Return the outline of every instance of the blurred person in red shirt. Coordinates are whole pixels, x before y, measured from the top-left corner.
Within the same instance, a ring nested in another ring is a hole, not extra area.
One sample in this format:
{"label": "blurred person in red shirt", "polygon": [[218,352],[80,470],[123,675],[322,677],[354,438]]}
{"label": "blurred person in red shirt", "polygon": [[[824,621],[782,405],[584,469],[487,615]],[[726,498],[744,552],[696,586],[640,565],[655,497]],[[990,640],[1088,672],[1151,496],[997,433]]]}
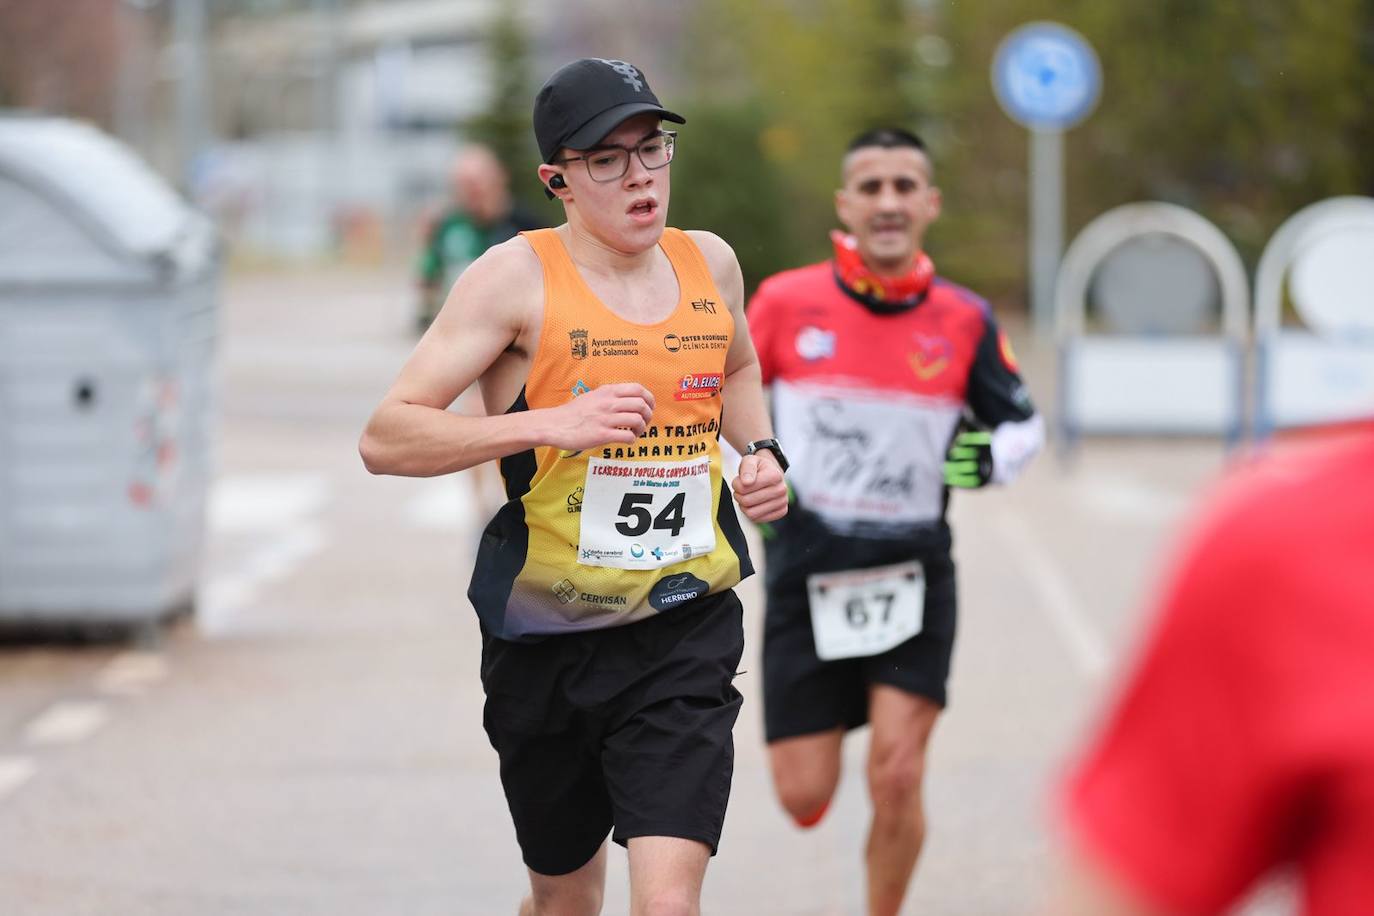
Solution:
{"label": "blurred person in red shirt", "polygon": [[1053,916],[1135,914],[1208,914],[1225,912],[1266,876],[1280,870],[1296,873],[1301,883],[1302,912],[1316,916],[1374,913],[1374,422],[1333,443],[1285,450],[1242,470],[1223,486],[1196,527],[1171,576],[1152,634],[1101,730],[1075,765],[1062,801],[1071,839],[1070,865],[1050,907]]}

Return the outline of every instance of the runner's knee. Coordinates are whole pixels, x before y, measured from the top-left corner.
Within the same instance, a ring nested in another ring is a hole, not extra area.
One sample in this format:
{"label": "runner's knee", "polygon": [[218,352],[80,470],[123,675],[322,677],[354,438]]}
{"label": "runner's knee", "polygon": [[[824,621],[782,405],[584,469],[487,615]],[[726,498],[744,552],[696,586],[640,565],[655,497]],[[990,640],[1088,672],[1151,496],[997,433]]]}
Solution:
{"label": "runner's knee", "polygon": [[642,907],[636,911],[635,916],[699,916],[699,910],[696,902],[686,891],[669,890],[656,893],[651,899],[644,901]]}
{"label": "runner's knee", "polygon": [[834,785],[793,783],[788,785],[779,785],[778,789],[779,799],[785,810],[799,826],[806,828],[814,826],[821,820],[828,806],[834,790]]}
{"label": "runner's knee", "polygon": [[876,811],[892,810],[896,808],[906,810],[920,794],[924,767],[922,758],[913,759],[909,756],[892,755],[871,761],[868,771],[868,784],[870,797]]}
{"label": "runner's knee", "polygon": [[814,826],[823,816],[838,785],[841,767],[840,749],[843,733],[838,728],[829,732],[784,739],[770,743],[770,759],[774,786],[780,804],[798,825],[804,828]]}
{"label": "runner's knee", "polygon": [[534,888],[531,899],[531,916],[597,916],[601,911],[603,900],[603,889],[594,885],[565,883],[554,886],[546,885]]}

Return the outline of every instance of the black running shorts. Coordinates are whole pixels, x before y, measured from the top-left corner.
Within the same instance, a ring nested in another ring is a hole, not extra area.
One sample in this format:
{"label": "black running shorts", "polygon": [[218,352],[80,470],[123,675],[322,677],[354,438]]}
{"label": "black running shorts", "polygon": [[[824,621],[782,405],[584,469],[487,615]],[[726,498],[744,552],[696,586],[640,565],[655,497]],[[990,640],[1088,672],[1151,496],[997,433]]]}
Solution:
{"label": "black running shorts", "polygon": [[771,741],[824,731],[840,726],[850,730],[868,722],[868,689],[871,684],[885,684],[927,698],[944,707],[956,626],[956,590],[954,564],[947,556],[923,562],[926,583],[922,631],[904,643],[875,656],[823,661],[817,658],[804,576],[770,583],[767,590],[763,662],[766,741]]}
{"label": "black running shorts", "polygon": [[743,649],[742,608],[733,591],[728,590],[626,626],[553,636],[527,644],[484,637],[481,674],[486,696],[484,727],[500,759],[501,778],[526,866],[543,875],[559,875],[574,871],[592,858],[610,830],[619,845],[637,836],[671,836],[699,841],[717,850],[733,774],[733,728],[742,700],[732,683]]}

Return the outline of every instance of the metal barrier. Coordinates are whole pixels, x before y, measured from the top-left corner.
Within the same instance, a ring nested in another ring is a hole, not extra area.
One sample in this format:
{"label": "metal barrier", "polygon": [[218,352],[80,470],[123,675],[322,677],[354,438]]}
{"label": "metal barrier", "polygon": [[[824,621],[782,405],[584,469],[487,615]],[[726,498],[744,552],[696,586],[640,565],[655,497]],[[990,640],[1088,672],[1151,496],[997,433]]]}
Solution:
{"label": "metal barrier", "polygon": [[[1244,364],[1249,290],[1245,268],[1233,245],[1217,227],[1191,210],[1167,203],[1147,202],[1123,205],[1099,216],[1081,231],[1068,250],[1059,269],[1055,294],[1056,336],[1060,360],[1057,424],[1061,446],[1070,448],[1082,435],[1185,434],[1223,435],[1232,444],[1240,439],[1244,420]],[[1114,251],[1133,240],[1162,235],[1179,240],[1197,249],[1214,271],[1220,300],[1220,334],[1090,334],[1086,319],[1088,292],[1096,270]]]}
{"label": "metal barrier", "polygon": [[[1368,265],[1374,261],[1374,198],[1351,196],[1333,198],[1310,205],[1288,219],[1271,238],[1260,259],[1255,284],[1256,387],[1252,431],[1260,439],[1279,429],[1374,417],[1374,287],[1368,282]],[[1286,279],[1297,314],[1308,327],[1283,326],[1283,297]]]}

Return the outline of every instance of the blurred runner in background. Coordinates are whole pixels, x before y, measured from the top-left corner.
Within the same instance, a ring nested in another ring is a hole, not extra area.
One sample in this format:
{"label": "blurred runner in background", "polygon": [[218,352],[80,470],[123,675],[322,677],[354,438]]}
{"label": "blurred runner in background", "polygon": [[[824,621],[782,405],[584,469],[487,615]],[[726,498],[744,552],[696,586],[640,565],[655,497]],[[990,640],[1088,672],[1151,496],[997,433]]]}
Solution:
{"label": "blurred runner in background", "polygon": [[1070,870],[1048,910],[1054,916],[1228,913],[1264,876],[1290,869],[1300,877],[1303,914],[1343,916],[1374,913],[1374,426],[1372,422],[1345,439],[1287,449],[1242,469],[1218,493],[1175,564],[1151,637],[1100,731],[1077,764],[1063,800],[1072,846]]}
{"label": "blurred runner in background", "polygon": [[839,782],[842,739],[849,728],[872,724],[867,778],[873,813],[866,851],[868,912],[885,916],[898,913],[926,834],[921,794],[927,742],[946,700],[946,685],[955,632],[955,576],[946,511],[950,488],[974,488],[1013,480],[1042,446],[1043,433],[1008,342],[982,298],[937,276],[921,242],[942,206],[928,154],[920,139],[902,129],[882,128],[855,137],[844,159],[836,212],[851,234],[833,233],[835,259],[773,276],[760,286],[747,311],[780,440],[790,444],[793,505],[786,518],[765,530],[767,619],[763,652],[766,732],[775,786],[782,805],[801,827],[820,821]]}
{"label": "blurred runner in background", "polygon": [[[418,263],[419,301],[417,328],[422,332],[429,327],[462,272],[491,246],[504,242],[524,230],[543,227],[544,223],[511,201],[508,172],[490,148],[481,144],[470,144],[455,157],[450,177],[453,197],[450,207],[432,224]],[[496,466],[488,462],[473,467],[469,474],[475,506],[483,519],[491,516],[503,499]],[[486,413],[480,393],[474,384],[457,398],[454,407],[459,413],[472,416]]]}
{"label": "blurred runner in background", "polygon": [[460,274],[491,246],[507,240],[523,230],[541,228],[544,223],[511,201],[508,172],[492,151],[479,143],[465,146],[454,160],[450,178],[453,199],[449,208],[432,224],[418,262],[420,297],[417,324],[421,332],[432,322]]}

